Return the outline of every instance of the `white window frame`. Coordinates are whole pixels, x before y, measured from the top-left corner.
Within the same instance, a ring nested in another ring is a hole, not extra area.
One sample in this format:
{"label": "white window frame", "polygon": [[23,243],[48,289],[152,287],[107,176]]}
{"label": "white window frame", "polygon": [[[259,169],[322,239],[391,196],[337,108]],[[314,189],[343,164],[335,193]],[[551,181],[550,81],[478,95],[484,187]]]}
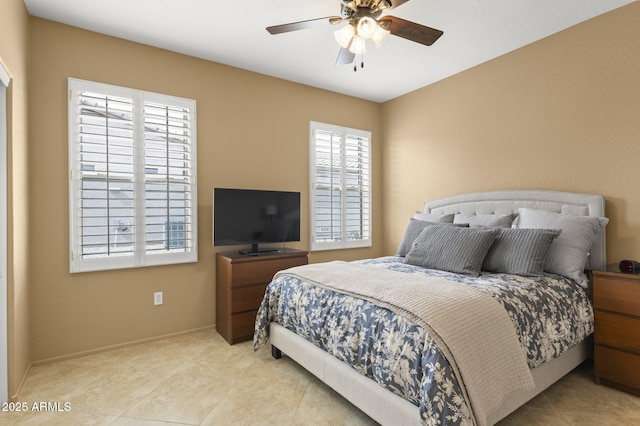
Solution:
{"label": "white window frame", "polygon": [[[310,121],[309,129],[310,153],[310,250],[315,251],[372,247],[372,211],[371,166],[371,132],[312,121]],[[342,155],[341,172],[342,176],[341,182],[346,182],[347,166],[345,161],[346,141],[347,137],[363,139],[367,143],[368,153],[366,165],[367,169],[367,178],[363,185],[368,202],[360,224],[364,223],[368,230],[367,235],[362,238],[349,240],[347,236],[348,230],[346,224],[346,192],[342,186],[340,189],[342,198],[340,215],[341,225],[341,235],[339,240],[329,241],[318,241],[316,237],[316,199],[317,181],[316,158],[316,131],[329,132],[341,136],[341,148]]]}
{"label": "white window frame", "polygon": [[[71,273],[197,262],[198,258],[197,183],[197,147],[196,102],[192,100],[105,84],[70,78],[68,82],[69,95],[68,100],[69,166],[69,183],[70,269]],[[133,168],[134,172],[133,185],[134,213],[133,252],[127,255],[105,255],[101,257],[83,257],[80,213],[82,176],[86,171],[81,171],[78,95],[84,92],[91,92],[105,95],[122,97],[133,101]],[[145,115],[143,107],[147,101],[173,107],[187,108],[189,112],[190,135],[189,150],[189,178],[185,179],[188,188],[189,198],[186,216],[191,224],[191,229],[188,233],[189,247],[183,250],[161,250],[153,252],[147,247],[146,240],[145,184],[153,180],[153,175],[149,176],[145,171]]]}

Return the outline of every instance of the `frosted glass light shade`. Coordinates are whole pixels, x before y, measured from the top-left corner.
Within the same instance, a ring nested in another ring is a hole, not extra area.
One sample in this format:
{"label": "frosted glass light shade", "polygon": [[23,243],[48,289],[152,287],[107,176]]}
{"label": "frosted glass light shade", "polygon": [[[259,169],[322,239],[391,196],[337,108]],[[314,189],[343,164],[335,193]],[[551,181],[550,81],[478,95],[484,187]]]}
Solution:
{"label": "frosted glass light shade", "polygon": [[366,52],[366,48],[365,43],[366,40],[358,36],[354,36],[351,45],[349,49],[352,53],[359,55],[363,54]]}
{"label": "frosted glass light shade", "polygon": [[371,38],[375,32],[378,27],[378,25],[376,21],[370,17],[367,16],[360,18],[357,24],[357,35],[366,40]]}
{"label": "frosted glass light shade", "polygon": [[376,30],[371,37],[377,47],[380,47],[384,42],[387,38],[390,33],[391,32],[379,26],[378,25]]}
{"label": "frosted glass light shade", "polygon": [[353,26],[349,24],[338,30],[334,34],[336,40],[340,46],[344,48],[348,48],[351,42],[351,40],[355,34],[355,30]]}

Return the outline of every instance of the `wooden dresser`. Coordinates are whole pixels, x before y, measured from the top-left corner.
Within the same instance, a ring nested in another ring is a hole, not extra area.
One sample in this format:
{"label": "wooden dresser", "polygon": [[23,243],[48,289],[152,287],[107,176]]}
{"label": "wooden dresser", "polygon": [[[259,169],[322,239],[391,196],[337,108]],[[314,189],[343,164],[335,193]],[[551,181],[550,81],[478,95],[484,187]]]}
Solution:
{"label": "wooden dresser", "polygon": [[618,265],[608,265],[607,271],[593,271],[593,299],[595,314],[595,377],[597,383],[613,387],[640,396],[640,275],[619,272]]}
{"label": "wooden dresser", "polygon": [[233,344],[252,339],[253,335],[257,310],[262,300],[267,286],[276,272],[295,266],[303,265],[308,263],[308,252],[288,249],[277,253],[252,256],[242,255],[236,252],[226,253],[217,253],[216,258],[216,328],[218,332],[228,343]]}

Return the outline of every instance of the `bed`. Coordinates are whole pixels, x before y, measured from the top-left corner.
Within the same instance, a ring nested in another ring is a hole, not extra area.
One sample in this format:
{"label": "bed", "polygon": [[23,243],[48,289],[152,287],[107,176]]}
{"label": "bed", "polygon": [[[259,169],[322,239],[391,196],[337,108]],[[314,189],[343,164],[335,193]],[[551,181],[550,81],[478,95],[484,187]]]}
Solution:
{"label": "bed", "polygon": [[267,289],[256,320],[255,350],[270,341],[274,358],[286,354],[380,424],[495,424],[583,362],[590,355],[593,320],[586,269],[600,269],[606,266],[604,198],[598,195],[532,190],[520,190],[465,194],[425,203],[423,211],[410,218],[397,255],[354,262],[332,262],[294,268],[278,273]]}

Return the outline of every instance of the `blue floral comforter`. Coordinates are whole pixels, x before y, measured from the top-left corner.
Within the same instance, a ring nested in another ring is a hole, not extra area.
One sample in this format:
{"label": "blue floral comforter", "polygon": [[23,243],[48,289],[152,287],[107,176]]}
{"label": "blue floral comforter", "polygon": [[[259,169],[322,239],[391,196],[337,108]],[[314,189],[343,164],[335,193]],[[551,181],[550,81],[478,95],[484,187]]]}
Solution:
{"label": "blue floral comforter", "polygon": [[[269,322],[276,322],[306,339],[391,391],[419,406],[423,423],[430,425],[461,425],[474,424],[473,415],[450,365],[430,335],[421,327],[386,309],[367,301],[321,288],[292,276],[282,275],[270,283],[258,312],[253,345],[257,349],[268,342]],[[495,298],[508,311],[531,368],[557,357],[593,332],[593,312],[585,290],[572,280],[554,275],[546,275],[538,281],[516,275],[484,273],[477,278],[405,264],[402,257],[384,257],[356,262],[376,268],[398,271],[398,287],[402,286],[402,273],[436,276],[473,286]]]}

